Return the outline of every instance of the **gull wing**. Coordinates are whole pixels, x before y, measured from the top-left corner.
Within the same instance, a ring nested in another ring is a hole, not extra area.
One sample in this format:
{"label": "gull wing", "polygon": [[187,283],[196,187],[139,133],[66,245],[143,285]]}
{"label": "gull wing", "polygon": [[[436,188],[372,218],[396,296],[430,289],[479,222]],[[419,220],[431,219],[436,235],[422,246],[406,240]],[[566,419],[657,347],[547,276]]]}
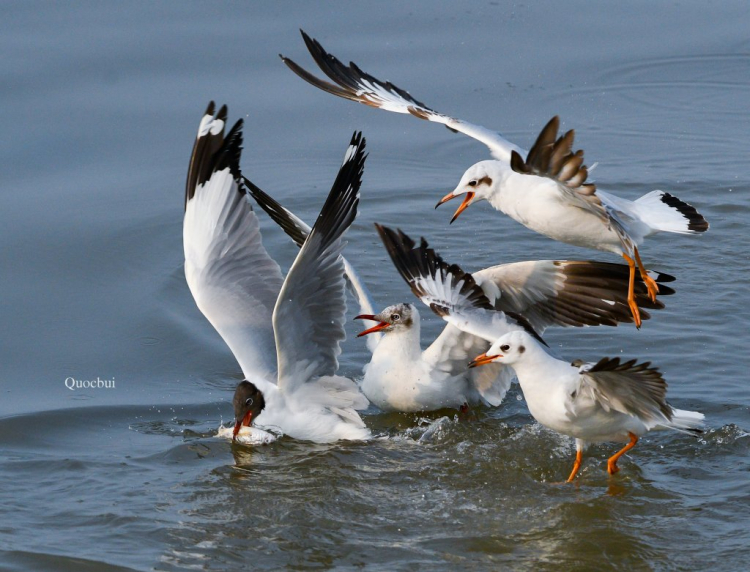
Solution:
{"label": "gull wing", "polygon": [[[510,331],[525,330],[546,345],[522,316],[495,310],[481,288],[477,285],[472,276],[456,265],[448,265],[422,238],[419,247],[403,232],[375,225],[396,268],[409,285],[413,293],[435,313],[449,323],[440,335],[423,353],[423,359],[437,369],[455,375],[465,372],[468,364],[476,355],[486,352],[492,342]],[[501,363],[493,363],[489,372],[470,372],[469,376],[480,393],[490,405],[498,405],[507,391],[513,376]]]}
{"label": "gull wing", "polygon": [[365,160],[365,142],[360,133],[355,133],[345,155],[343,163],[321,212],[286,277],[273,312],[273,323],[277,352],[279,387],[290,394],[306,382],[315,380],[322,376],[333,376],[338,368],[337,358],[340,353],[340,342],[346,338],[344,328],[346,309],[344,266],[341,253],[345,244],[341,237],[356,217],[361,181]]}
{"label": "gull wing", "polygon": [[239,164],[242,146],[242,120],[238,121],[225,138],[224,132],[227,113],[225,105],[215,117],[212,101],[201,121],[189,168],[186,188],[183,233],[186,280],[198,307],[226,342],[246,376],[271,380],[276,378],[275,346],[271,317],[283,280],[280,268],[263,247],[258,220],[249,203],[242,186]]}
{"label": "gull wing", "polygon": [[[627,291],[629,268],[625,265],[592,261],[565,261],[543,260],[513,263],[495,266],[473,273],[473,278],[481,287],[496,309],[521,314],[530,322],[536,331],[541,333],[549,326],[571,327],[606,325],[615,326],[619,323],[631,323],[633,319],[627,301]],[[639,279],[635,285],[634,293],[643,320],[651,317],[643,308],[657,310],[665,307],[661,300],[651,301],[644,283]],[[675,291],[663,283],[674,281],[674,277],[667,274],[652,272],[652,276],[660,286],[659,295],[671,295]]]}
{"label": "gull wing", "polygon": [[650,366],[650,362],[636,363],[635,359],[620,364],[620,358],[602,358],[597,364],[586,364],[579,360],[572,363],[573,367],[579,367],[580,377],[580,384],[572,400],[571,408],[585,407],[595,404],[607,411],[613,410],[640,418],[650,427],[671,421],[673,412],[666,400],[667,385],[658,369]]}
{"label": "gull wing", "polygon": [[288,58],[280,55],[283,62],[296,74],[309,83],[322,90],[337,96],[371,106],[398,113],[409,114],[420,119],[442,124],[451,130],[460,132],[481,142],[488,146],[493,158],[510,162],[512,151],[525,155],[523,150],[511,143],[495,131],[438,113],[414,98],[406,91],[388,82],[383,82],[365,72],[352,62],[348,67],[331,54],[325,51],[319,42],[301,31],[302,36],[310,53],[321,70],[334,84],[318,78]]}
{"label": "gull wing", "polygon": [[[282,229],[295,243],[298,247],[302,247],[311,230],[311,227],[251,182],[245,179],[248,190],[258,204]],[[372,315],[377,313],[374,301],[364,282],[354,268],[347,259],[342,257],[346,277],[350,292],[354,295],[358,302],[360,309],[360,314]],[[367,336],[366,341],[368,349],[373,353],[383,334],[375,332]],[[365,320],[367,328],[370,321]],[[371,322],[372,327],[378,322]]]}
{"label": "gull wing", "polygon": [[520,174],[549,178],[556,182],[560,201],[585,211],[598,217],[604,225],[616,232],[626,252],[632,253],[635,246],[633,239],[627,232],[628,214],[605,204],[597,193],[595,184],[587,181],[589,169],[583,164],[584,158],[583,150],[572,151],[575,133],[573,129],[558,138],[559,116],[554,116],[544,127],[524,160],[521,153],[515,150],[511,151],[510,165],[512,170]]}

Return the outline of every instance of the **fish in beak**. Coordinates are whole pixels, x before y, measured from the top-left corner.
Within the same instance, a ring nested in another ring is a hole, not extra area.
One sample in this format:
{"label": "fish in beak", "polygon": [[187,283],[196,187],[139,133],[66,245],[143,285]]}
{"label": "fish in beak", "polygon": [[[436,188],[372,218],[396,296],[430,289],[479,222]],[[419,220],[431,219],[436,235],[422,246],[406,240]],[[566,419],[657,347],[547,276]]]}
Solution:
{"label": "fish in beak", "polygon": [[502,354],[495,355],[489,356],[485,353],[478,356],[468,364],[468,368],[472,368],[488,364],[493,362],[496,358],[503,357]]}
{"label": "fish in beak", "polygon": [[250,426],[251,421],[253,413],[249,410],[245,415],[243,419],[236,421],[233,431],[233,435],[232,440],[235,441],[238,434],[242,426]]}
{"label": "fish in beak", "polygon": [[[465,193],[465,197],[463,201],[456,211],[451,219],[450,224],[452,224],[458,217],[469,205],[475,196],[475,192],[470,191]],[[437,203],[436,208],[441,205],[458,196],[451,192],[444,197]]]}
{"label": "fish in beak", "polygon": [[390,326],[390,323],[380,321],[375,315],[366,315],[358,315],[353,319],[364,319],[374,321],[379,323],[377,325],[363,331],[358,334],[357,337],[361,337],[374,332],[380,331]]}

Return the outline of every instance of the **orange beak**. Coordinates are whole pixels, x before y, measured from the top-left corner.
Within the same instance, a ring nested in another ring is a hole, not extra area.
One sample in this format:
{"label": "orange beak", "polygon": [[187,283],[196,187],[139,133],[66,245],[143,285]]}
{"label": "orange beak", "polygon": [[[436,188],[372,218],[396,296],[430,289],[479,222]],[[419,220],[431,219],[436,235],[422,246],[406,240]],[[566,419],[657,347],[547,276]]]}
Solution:
{"label": "orange beak", "polygon": [[489,356],[485,353],[478,356],[468,364],[468,368],[472,368],[491,363],[498,357],[503,357],[501,354]]}
{"label": "orange beak", "polygon": [[247,413],[241,421],[236,421],[233,432],[233,441],[235,441],[236,437],[240,430],[243,425],[250,426],[252,416],[252,412],[248,411]]}
{"label": "orange beak", "polygon": [[363,331],[358,334],[357,337],[361,337],[366,335],[372,333],[382,330],[386,328],[390,325],[386,322],[381,322],[373,315],[358,315],[353,319],[365,319],[373,321],[379,322],[377,325]]}
{"label": "orange beak", "polygon": [[[475,196],[475,192],[470,191],[465,194],[465,197],[462,203],[458,208],[451,219],[450,223],[452,224],[458,217],[469,205]],[[453,193],[449,193],[438,202],[435,208],[452,199],[456,197]]]}

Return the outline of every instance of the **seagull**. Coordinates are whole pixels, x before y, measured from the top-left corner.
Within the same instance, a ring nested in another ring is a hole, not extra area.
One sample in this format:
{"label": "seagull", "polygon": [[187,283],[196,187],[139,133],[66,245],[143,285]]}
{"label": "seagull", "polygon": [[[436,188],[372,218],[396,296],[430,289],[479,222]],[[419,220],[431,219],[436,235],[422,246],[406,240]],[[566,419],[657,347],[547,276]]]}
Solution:
{"label": "seagull", "polygon": [[658,292],[658,285],[648,274],[640,258],[639,247],[645,238],[658,232],[697,234],[709,230],[708,222],[695,208],[667,192],[655,190],[634,201],[627,200],[598,189],[594,183],[587,181],[589,169],[584,165],[583,150],[573,151],[574,131],[570,130],[558,138],[559,117],[552,117],[528,153],[492,130],[436,112],[401,88],[369,75],[352,62],[347,66],[325,50],[320,43],[301,31],[308,50],[320,68],[334,83],[322,80],[282,55],[281,59],[293,72],[309,83],[329,93],[370,106],[442,124],[451,130],[463,133],[487,145],[494,159],[478,162],[465,171],[457,187],[438,202],[436,207],[463,194],[463,201],[451,219],[451,223],[471,204],[483,200],[528,228],[555,240],[582,247],[609,252],[622,256],[629,265],[629,283],[628,304],[638,329],[642,321],[634,293],[636,264],[653,302]]}
{"label": "seagull", "polygon": [[341,341],[345,338],[346,301],[342,235],[355,219],[365,158],[365,140],[359,132],[353,135],[337,177],[318,218],[285,278],[262,244],[258,220],[247,199],[239,164],[242,146],[242,119],[238,120],[225,137],[226,105],[216,115],[211,101],[201,121],[188,172],[183,233],[186,281],[198,307],[230,347],[246,379],[237,386],[234,397],[235,421],[233,440],[246,425],[270,428],[296,439],[322,443],[340,440],[367,440],[371,435],[357,412],[370,405],[355,383],[336,374]]}
{"label": "seagull", "polygon": [[566,482],[573,482],[581,466],[583,450],[590,442],[625,442],[625,446],[608,459],[607,469],[610,476],[619,471],[617,464],[620,457],[636,445],[640,437],[651,430],[668,428],[691,434],[701,433],[704,415],[698,412],[675,409],[666,401],[667,384],[658,369],[647,362],[638,363],[635,359],[621,363],[619,358],[603,358],[594,364],[576,360],[571,363],[552,357],[528,332],[514,331],[504,335],[495,341],[487,352],[476,357],[469,367],[500,363],[514,368],[531,415],[543,426],[576,439],[576,461]]}
{"label": "seagull", "polygon": [[[404,303],[389,306],[379,312],[367,286],[350,263],[345,261],[346,274],[352,292],[360,305],[360,314],[355,318],[365,320],[370,327],[358,335],[366,337],[373,358],[364,368],[361,389],[370,401],[383,411],[417,412],[449,408],[464,409],[470,405],[496,406],[501,403],[512,379],[512,373],[500,367],[493,370],[470,371],[466,368],[472,356],[489,348],[489,343],[480,337],[464,333],[451,324],[423,351],[420,344],[420,315],[414,304]],[[586,261],[550,261],[523,262],[496,266],[468,274],[458,269],[461,277],[481,285],[481,291],[488,307],[506,311],[509,324],[524,324],[531,329],[542,331],[549,325],[564,326],[609,325],[632,321],[626,300],[623,278],[629,270],[623,265]],[[415,274],[431,281],[437,274],[458,268],[445,263],[425,241],[418,246],[406,235],[377,225],[378,231],[392,257],[399,251],[410,260],[405,277],[409,282]],[[256,201],[299,247],[303,245],[310,230],[306,223],[250,181],[246,181],[248,191]],[[638,302],[650,309],[664,308],[662,301],[650,302],[644,284],[638,283]],[[655,278],[662,286],[662,294],[672,294],[674,290],[662,284],[674,279],[670,275],[654,273]]]}

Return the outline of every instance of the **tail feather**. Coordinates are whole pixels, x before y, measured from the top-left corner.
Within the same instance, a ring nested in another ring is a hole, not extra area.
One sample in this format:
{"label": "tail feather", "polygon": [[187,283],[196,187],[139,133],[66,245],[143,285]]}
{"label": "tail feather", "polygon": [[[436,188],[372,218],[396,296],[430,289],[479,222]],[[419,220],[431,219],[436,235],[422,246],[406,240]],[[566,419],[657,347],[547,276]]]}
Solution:
{"label": "tail feather", "polygon": [[671,422],[669,426],[673,429],[693,434],[699,434],[703,432],[705,414],[698,412],[677,409],[673,409]]}
{"label": "tail feather", "polygon": [[633,203],[641,220],[655,232],[660,231],[685,234],[692,234],[703,233],[709,229],[709,225],[705,218],[691,205],[664,191],[655,190],[641,197]]}

